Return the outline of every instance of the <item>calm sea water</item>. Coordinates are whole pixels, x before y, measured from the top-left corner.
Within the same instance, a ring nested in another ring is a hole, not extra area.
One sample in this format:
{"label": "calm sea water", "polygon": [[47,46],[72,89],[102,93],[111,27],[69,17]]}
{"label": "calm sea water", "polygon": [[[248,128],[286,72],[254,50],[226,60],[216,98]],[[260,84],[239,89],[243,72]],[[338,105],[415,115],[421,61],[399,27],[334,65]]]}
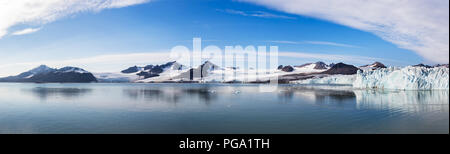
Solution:
{"label": "calm sea water", "polygon": [[46,84],[0,83],[0,133],[209,133],[345,133],[449,133],[449,91],[384,91],[354,90],[349,87],[341,86],[311,86],[281,85],[276,92],[267,93],[259,92],[259,85],[211,84]]}

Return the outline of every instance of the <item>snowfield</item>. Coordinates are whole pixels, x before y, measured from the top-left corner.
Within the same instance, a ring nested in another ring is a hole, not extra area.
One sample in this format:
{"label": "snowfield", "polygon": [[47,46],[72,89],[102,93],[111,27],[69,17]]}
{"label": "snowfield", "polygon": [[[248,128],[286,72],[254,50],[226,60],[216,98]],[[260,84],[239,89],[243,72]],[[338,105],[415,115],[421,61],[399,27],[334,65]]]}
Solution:
{"label": "snowfield", "polygon": [[[303,73],[317,73],[322,72],[328,69],[313,69],[317,65],[313,63],[312,64],[306,65],[302,67],[294,67],[294,70],[291,72],[286,72],[279,70],[257,70],[251,69],[247,70],[228,68],[211,68],[207,69],[204,78],[196,77],[191,80],[204,83],[233,82],[242,82],[247,83],[251,82],[266,81],[272,78],[279,76],[296,74]],[[137,73],[94,73],[95,77],[101,82],[124,82],[147,83],[170,82],[191,81],[188,77],[187,79],[186,76],[180,77],[183,74],[189,73],[190,67],[183,67],[180,69],[174,65],[170,67],[164,68],[162,73],[157,76],[145,79],[137,75]],[[143,70],[139,70],[139,72]]]}
{"label": "snowfield", "polygon": [[333,84],[348,85],[352,85],[355,79],[356,75],[330,75],[332,76],[328,76],[321,78],[311,78],[313,79],[300,80],[291,82],[291,83],[300,84]]}
{"label": "snowfield", "polygon": [[93,74],[97,79],[100,82],[133,82],[139,79],[139,78],[140,77],[135,74],[127,74],[119,72],[115,73],[93,73]]}

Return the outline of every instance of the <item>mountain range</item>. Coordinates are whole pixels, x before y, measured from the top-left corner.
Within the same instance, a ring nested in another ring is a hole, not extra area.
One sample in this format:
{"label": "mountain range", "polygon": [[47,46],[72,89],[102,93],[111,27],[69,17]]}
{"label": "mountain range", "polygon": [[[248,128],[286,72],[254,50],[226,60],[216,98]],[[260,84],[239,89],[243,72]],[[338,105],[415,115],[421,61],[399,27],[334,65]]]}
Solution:
{"label": "mountain range", "polygon": [[[167,82],[216,82],[233,83],[237,82],[254,83],[261,83],[268,82],[275,74],[281,83],[288,83],[292,81],[303,80],[314,78],[321,78],[336,75],[356,75],[359,70],[364,71],[371,71],[379,69],[387,68],[384,64],[377,62],[371,64],[358,67],[342,63],[332,64],[327,65],[325,62],[308,63],[294,66],[289,65],[285,66],[281,65],[274,71],[272,69],[271,74],[267,74],[267,70],[262,72],[254,69],[247,70],[243,70],[233,67],[222,68],[209,61],[204,62],[197,67],[190,68],[174,61],[158,65],[133,66],[116,73],[92,73],[80,68],[74,67],[53,68],[43,65],[15,76],[0,78],[0,82],[25,82],[48,83],[79,83],[102,82],[133,82],[144,83]],[[426,68],[443,67],[448,68],[448,64],[431,66],[420,64],[411,67],[422,67]],[[258,76],[252,76],[247,74],[258,74]]]}

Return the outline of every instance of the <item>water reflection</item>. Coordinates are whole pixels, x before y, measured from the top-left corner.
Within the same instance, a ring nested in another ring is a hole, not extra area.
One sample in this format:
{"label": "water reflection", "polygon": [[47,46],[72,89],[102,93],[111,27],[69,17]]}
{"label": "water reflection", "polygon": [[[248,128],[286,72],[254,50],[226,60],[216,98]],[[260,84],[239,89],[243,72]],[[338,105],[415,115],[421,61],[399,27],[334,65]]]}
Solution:
{"label": "water reflection", "polygon": [[[42,87],[43,86],[21,88],[21,91],[25,91],[32,94],[42,100],[50,101],[70,100],[76,101],[84,98],[88,100],[112,100],[107,102],[127,103],[131,102],[135,104],[143,103],[159,103],[161,107],[165,104],[191,103],[204,105],[208,105],[225,100],[232,103],[233,101],[246,102],[255,102],[255,100],[264,98],[271,103],[281,103],[285,104],[294,103],[307,103],[322,106],[362,109],[388,110],[414,113],[419,112],[432,112],[439,111],[448,112],[449,94],[449,90],[431,91],[394,91],[372,90],[357,90],[334,86],[324,87],[288,86],[280,86],[277,93],[260,93],[257,86],[235,85],[184,85],[162,84],[155,86],[136,86],[132,85],[124,86],[121,85],[112,87],[92,86],[84,86]],[[118,96],[114,96],[115,100],[109,98],[112,93],[119,94]],[[7,96],[9,93],[19,95],[19,93],[12,93],[7,91],[1,95]],[[131,99],[132,101],[123,99],[125,98]]]}
{"label": "water reflection", "polygon": [[423,91],[382,91],[362,90],[358,90],[360,91],[355,91],[357,103],[357,107],[360,109],[383,109],[398,110],[406,112],[420,112],[443,111],[449,111],[449,90]]}
{"label": "water reflection", "polygon": [[207,105],[212,104],[210,103],[218,98],[216,91],[211,89],[212,88],[206,87],[201,87],[203,88],[188,89],[184,89],[183,92],[187,94],[189,96],[195,96],[197,97]]}
{"label": "water reflection", "polygon": [[355,100],[356,100],[356,96],[354,92],[353,91],[345,90],[326,89],[310,87],[280,87],[280,91],[278,95],[278,97],[281,101],[285,102],[294,101],[297,95],[297,99],[306,100],[307,100],[318,105],[334,105],[341,106],[349,104],[352,105],[356,105]]}
{"label": "water reflection", "polygon": [[4,84],[0,84],[0,132],[17,132],[21,130],[28,132],[36,131],[37,133],[72,132],[90,133],[95,132],[118,133],[267,133],[448,133],[449,91],[399,91],[355,90],[350,87],[328,86],[321,87],[317,86],[280,85],[277,92],[267,93],[260,93],[258,85],[222,84],[213,85],[193,84]]}
{"label": "water reflection", "polygon": [[61,97],[67,99],[73,99],[78,98],[84,96],[84,95],[92,92],[92,89],[80,88],[55,88],[39,87],[35,87],[37,88],[28,89],[24,90],[30,92],[41,99],[42,100],[46,100],[50,98],[48,97]]}
{"label": "water reflection", "polygon": [[354,92],[350,91],[340,91],[330,90],[326,90],[324,91],[320,91],[316,92],[316,103],[319,104],[328,104],[333,103],[336,105],[341,106],[351,104],[353,105],[354,103],[355,97],[356,97]]}
{"label": "water reflection", "polygon": [[144,100],[144,102],[163,102],[167,103],[174,104],[178,103],[180,101],[181,95],[178,91],[174,91],[166,92],[161,89],[144,89],[140,88],[142,89],[124,89],[123,92],[124,95],[134,100]]}
{"label": "water reflection", "polygon": [[134,100],[142,100],[145,102],[162,102],[174,104],[178,103],[183,100],[186,101],[195,101],[195,98],[199,98],[199,102],[202,102],[207,105],[211,104],[214,101],[218,99],[218,95],[215,90],[208,87],[193,88],[169,87],[154,89],[153,87],[151,88],[127,89],[123,90],[124,95]]}
{"label": "water reflection", "polygon": [[305,100],[314,104],[324,106],[347,107],[351,107],[359,109],[375,109],[392,110],[406,112],[413,112],[445,111],[449,110],[449,90],[423,91],[406,91],[384,90],[357,90],[344,88],[340,89],[335,87],[295,87],[279,87],[278,100],[285,103],[290,102],[294,102],[297,100]]}

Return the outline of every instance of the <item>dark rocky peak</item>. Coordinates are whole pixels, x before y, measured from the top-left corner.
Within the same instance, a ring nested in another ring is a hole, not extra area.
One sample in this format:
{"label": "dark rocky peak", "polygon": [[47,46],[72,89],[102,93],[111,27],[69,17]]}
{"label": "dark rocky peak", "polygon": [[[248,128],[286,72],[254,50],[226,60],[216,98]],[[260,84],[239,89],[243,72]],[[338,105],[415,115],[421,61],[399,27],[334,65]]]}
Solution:
{"label": "dark rocky peak", "polygon": [[293,72],[294,70],[294,68],[293,67],[289,65],[290,66],[284,66],[281,70],[285,72]]}
{"label": "dark rocky peak", "polygon": [[169,62],[165,64],[158,66],[158,65],[154,67],[159,67],[163,69],[170,67],[176,63],[176,61],[171,61],[173,62]]}
{"label": "dark rocky peak", "polygon": [[438,64],[436,65],[432,66],[434,67],[444,67],[449,68],[449,64]]}
{"label": "dark rocky peak", "polygon": [[332,67],[337,64],[334,63],[332,63],[328,66],[331,67]]}
{"label": "dark rocky peak", "polygon": [[366,67],[381,68],[387,68],[385,65],[380,62],[375,62],[375,63],[368,65],[360,66],[362,67]]}
{"label": "dark rocky peak", "polygon": [[422,63],[415,65],[412,66],[415,67],[421,67],[430,68],[434,68],[432,66],[426,65]]}
{"label": "dark rocky peak", "polygon": [[144,67],[144,70],[149,70],[153,68],[155,66],[151,65],[148,65]]}
{"label": "dark rocky peak", "polygon": [[332,66],[334,67],[332,67],[328,70],[322,73],[323,74],[338,74],[349,75],[356,74],[359,69],[356,67],[352,65],[348,65],[343,63],[338,63],[334,65]]}
{"label": "dark rocky peak", "polygon": [[143,71],[141,71],[137,66],[137,69],[135,68],[130,69],[134,72],[131,73],[135,73],[138,72],[136,75],[143,77],[145,79],[160,76],[158,75],[164,72],[164,70],[165,70],[172,67],[173,69],[177,70],[181,70],[184,66],[174,61],[159,65],[148,65],[143,68]]}
{"label": "dark rocky peak", "polygon": [[279,70],[281,70],[283,67],[283,65],[280,65],[276,68]]}
{"label": "dark rocky peak", "polygon": [[376,63],[372,64],[373,67],[380,68],[387,68],[385,65],[380,62],[374,62]]}
{"label": "dark rocky peak", "polygon": [[128,74],[133,73],[135,73],[139,71],[139,67],[136,66],[130,67],[120,72]]}
{"label": "dark rocky peak", "polygon": [[314,68],[315,69],[323,69],[321,70],[325,69],[329,69],[327,67],[329,66],[323,62],[320,61],[315,63],[316,64]]}
{"label": "dark rocky peak", "polygon": [[150,69],[148,69],[151,74],[157,74],[161,73],[166,69],[172,67],[173,65],[177,65],[179,68],[179,64],[175,61],[171,62],[169,62],[165,64],[160,65],[156,65],[154,66]]}

